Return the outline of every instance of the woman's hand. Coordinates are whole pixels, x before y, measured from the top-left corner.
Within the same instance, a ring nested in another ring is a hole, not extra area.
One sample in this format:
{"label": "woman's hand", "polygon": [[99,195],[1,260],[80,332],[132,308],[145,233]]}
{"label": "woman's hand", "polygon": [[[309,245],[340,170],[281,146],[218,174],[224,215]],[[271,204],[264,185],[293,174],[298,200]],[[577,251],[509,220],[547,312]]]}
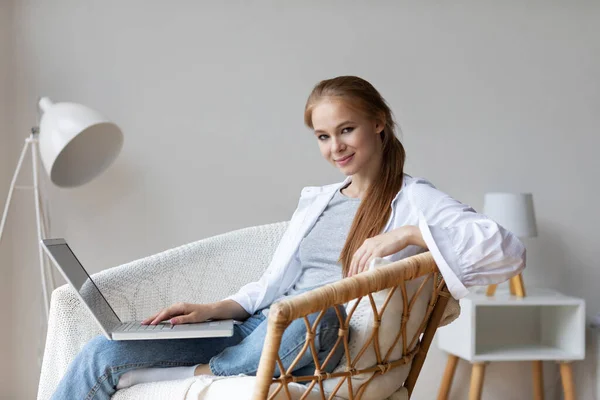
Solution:
{"label": "woman's hand", "polygon": [[169,307],[164,309],[153,316],[149,317],[142,321],[142,324],[149,324],[153,325],[161,322],[167,319],[170,319],[170,323],[174,325],[179,324],[196,323],[203,322],[213,317],[212,314],[212,306],[208,304],[193,304],[180,302],[172,305]]}
{"label": "woman's hand", "polygon": [[348,277],[367,270],[371,260],[377,257],[384,257],[395,253],[403,249],[409,245],[413,244],[425,246],[418,227],[414,226],[403,226],[397,229],[366,239],[362,246],[356,251],[351,261],[350,267],[348,273]]}

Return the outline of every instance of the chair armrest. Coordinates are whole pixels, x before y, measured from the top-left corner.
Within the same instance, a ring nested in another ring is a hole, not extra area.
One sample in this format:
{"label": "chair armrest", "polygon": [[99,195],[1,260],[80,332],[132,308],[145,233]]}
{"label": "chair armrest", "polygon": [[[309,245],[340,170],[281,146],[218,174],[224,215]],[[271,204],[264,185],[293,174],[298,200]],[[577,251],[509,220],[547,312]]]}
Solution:
{"label": "chair armrest", "polygon": [[270,307],[269,315],[273,313],[274,319],[280,323],[289,324],[294,320],[318,311],[338,305],[347,303],[352,300],[381,290],[399,285],[403,281],[412,280],[436,271],[437,267],[429,252],[427,252],[388,264],[377,269],[367,271],[318,288],[276,303]]}

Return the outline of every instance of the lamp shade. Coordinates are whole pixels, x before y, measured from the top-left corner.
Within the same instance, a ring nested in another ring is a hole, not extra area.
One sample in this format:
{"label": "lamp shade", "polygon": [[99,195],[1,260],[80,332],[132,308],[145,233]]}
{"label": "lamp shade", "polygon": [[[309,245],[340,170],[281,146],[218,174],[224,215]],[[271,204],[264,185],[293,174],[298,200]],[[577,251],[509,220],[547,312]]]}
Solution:
{"label": "lamp shade", "polygon": [[60,187],[74,187],[82,185],[90,181],[103,172],[112,163],[119,153],[123,144],[123,135],[119,127],[94,110],[82,105],[74,103],[53,103],[48,97],[40,98],[39,106],[43,113],[40,121],[39,134],[39,149],[43,165],[53,183]]}
{"label": "lamp shade", "polygon": [[537,236],[537,231],[532,194],[528,193],[486,193],[484,199],[484,214],[510,231],[518,237],[533,237]]}

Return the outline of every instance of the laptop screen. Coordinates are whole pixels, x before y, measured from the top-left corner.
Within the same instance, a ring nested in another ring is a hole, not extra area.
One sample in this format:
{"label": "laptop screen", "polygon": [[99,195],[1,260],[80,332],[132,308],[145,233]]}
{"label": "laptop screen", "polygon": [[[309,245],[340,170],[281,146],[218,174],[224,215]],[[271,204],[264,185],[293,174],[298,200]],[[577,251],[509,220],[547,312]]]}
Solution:
{"label": "laptop screen", "polygon": [[115,326],[121,324],[120,320],[74,254],[66,243],[58,244],[47,244],[45,245],[54,258],[59,267],[77,291],[103,327],[109,334]]}

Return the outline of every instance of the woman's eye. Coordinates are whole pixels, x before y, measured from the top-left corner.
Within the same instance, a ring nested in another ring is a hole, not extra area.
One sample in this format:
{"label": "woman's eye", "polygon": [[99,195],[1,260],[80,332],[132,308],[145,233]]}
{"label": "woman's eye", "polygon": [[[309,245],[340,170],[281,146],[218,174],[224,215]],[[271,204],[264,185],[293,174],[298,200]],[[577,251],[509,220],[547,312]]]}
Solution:
{"label": "woman's eye", "polygon": [[[346,127],[341,130],[342,135],[344,133],[349,133],[351,132],[356,128],[352,127]],[[328,135],[323,134],[318,136],[318,140],[322,141],[329,137],[328,136]]]}

